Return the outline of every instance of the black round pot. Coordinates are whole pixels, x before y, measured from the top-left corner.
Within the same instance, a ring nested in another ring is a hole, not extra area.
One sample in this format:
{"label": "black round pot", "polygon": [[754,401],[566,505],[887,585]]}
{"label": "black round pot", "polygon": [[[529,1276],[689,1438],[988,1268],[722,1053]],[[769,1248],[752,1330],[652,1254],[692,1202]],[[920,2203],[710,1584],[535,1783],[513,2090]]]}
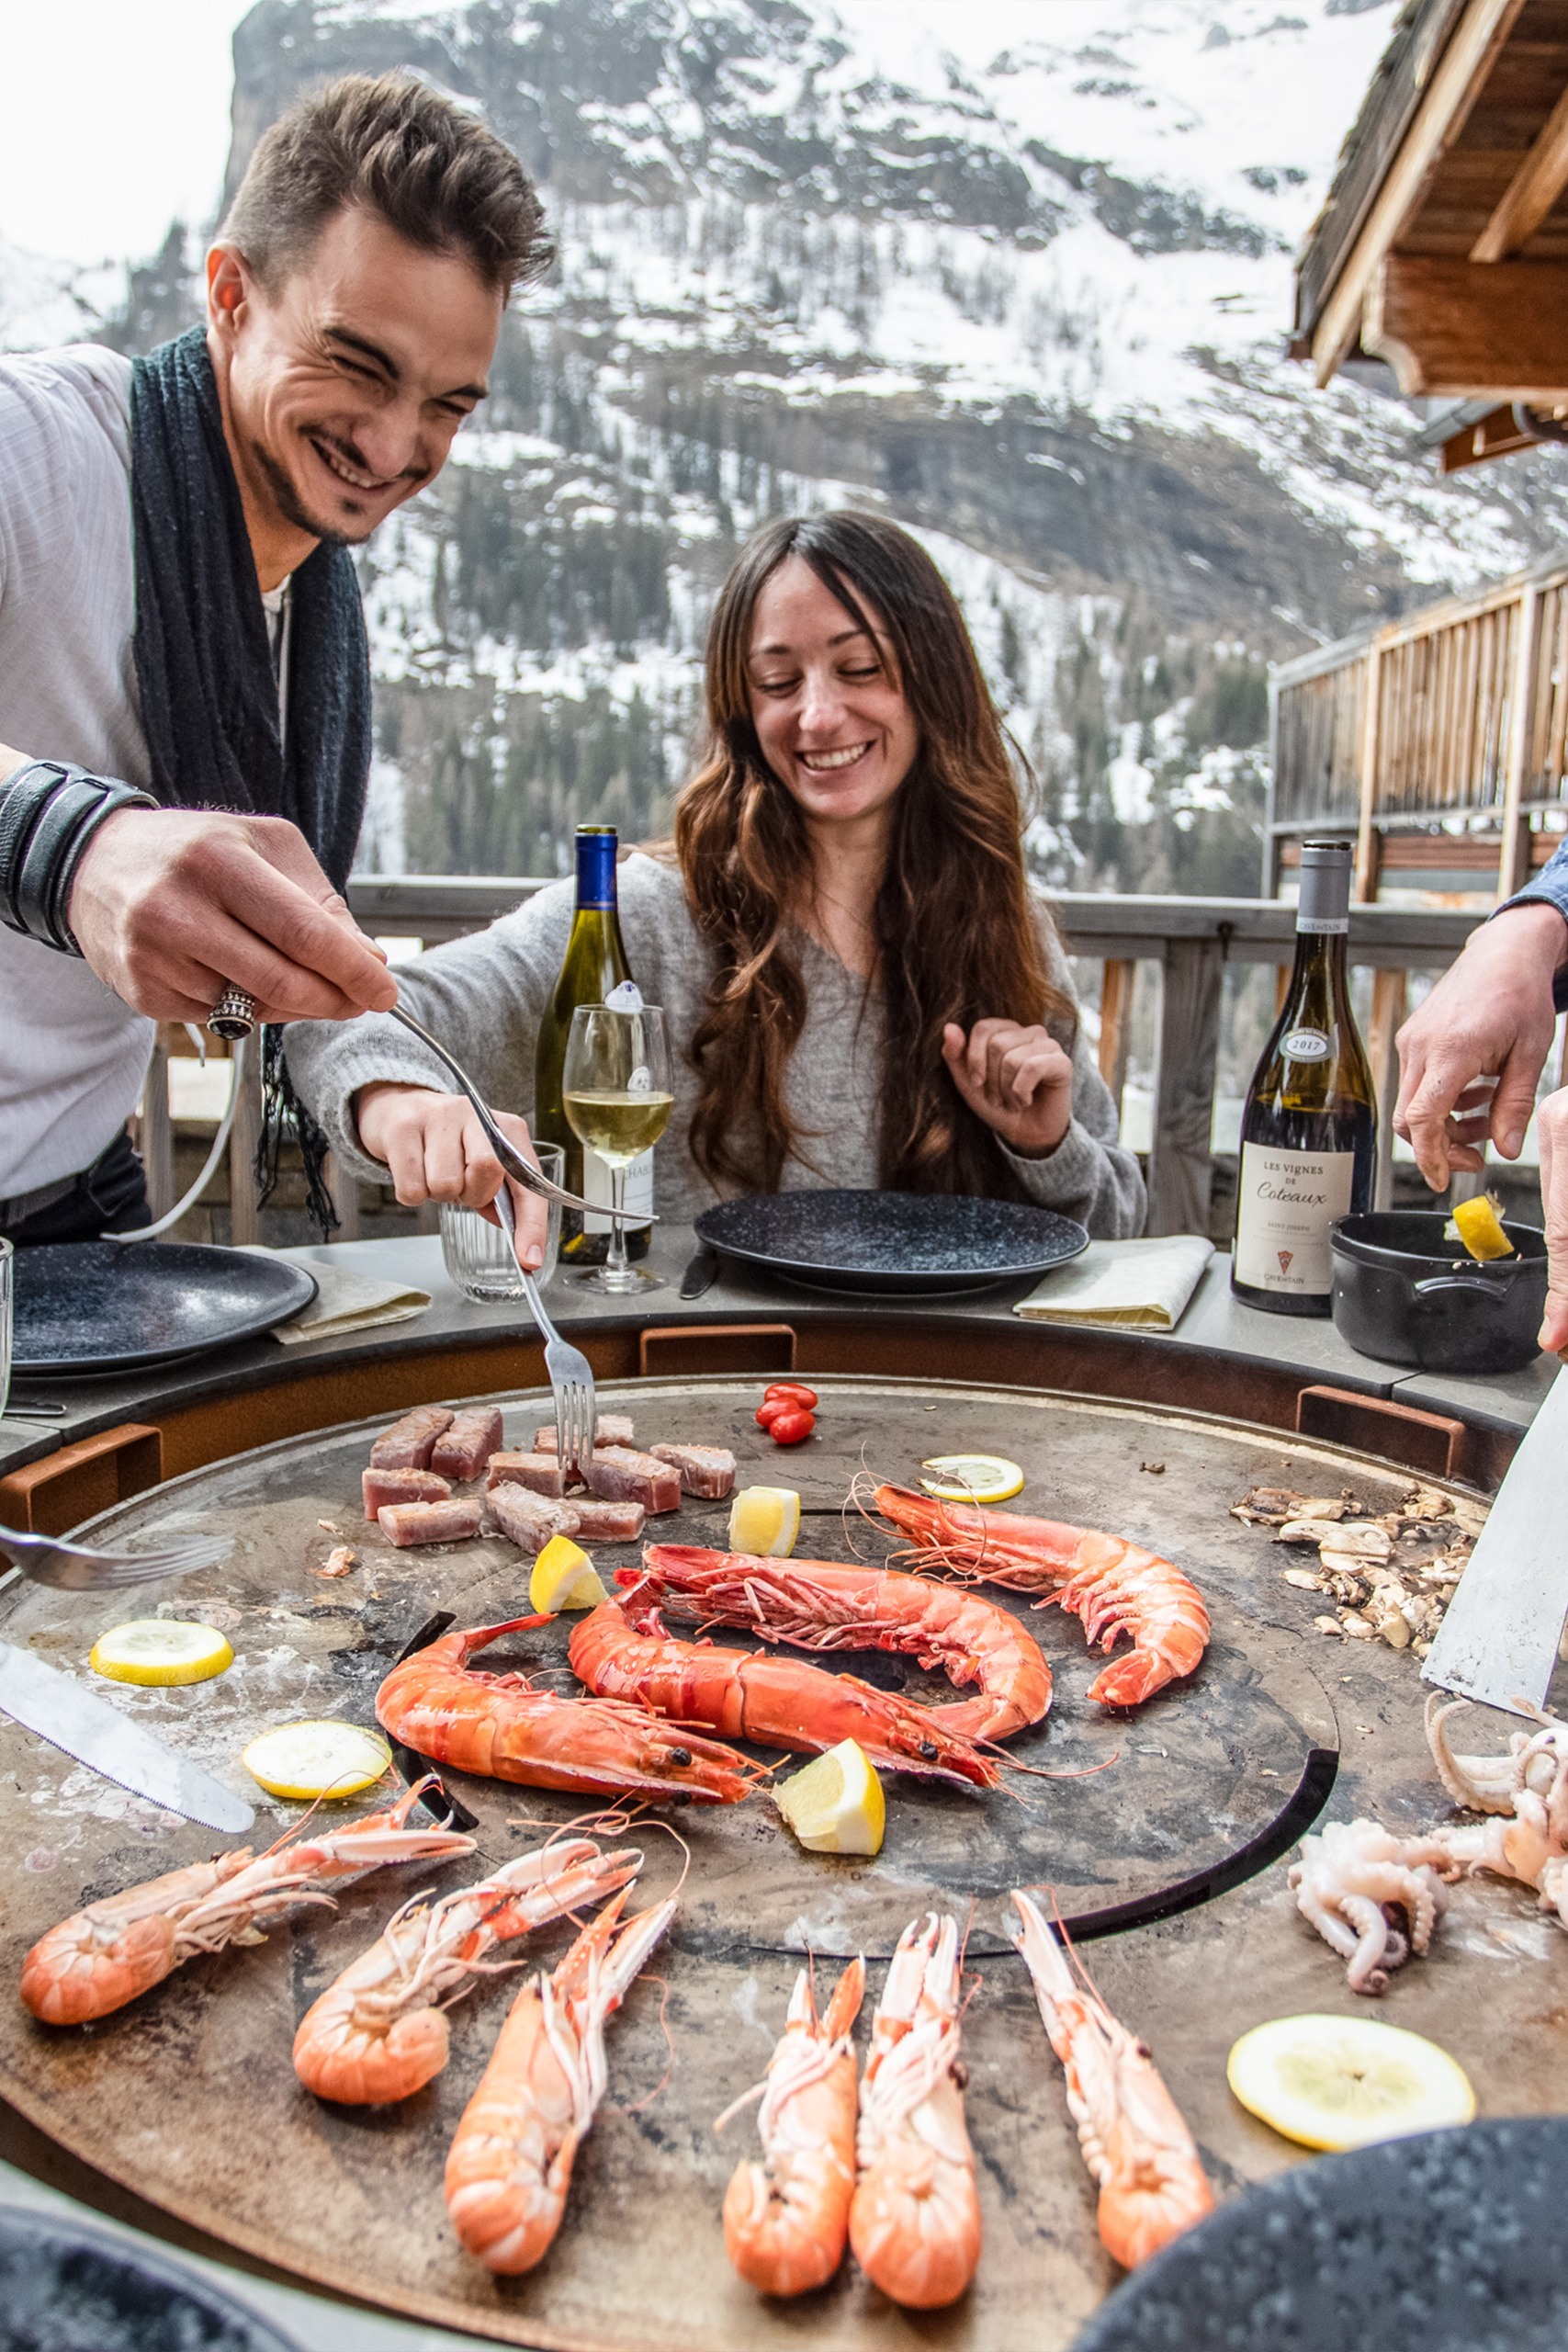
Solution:
{"label": "black round pot", "polygon": [[1547,1290],[1547,1245],[1540,1230],[1506,1222],[1516,1255],[1483,1263],[1470,1259],[1461,1244],[1443,1238],[1447,1214],[1395,1211],[1354,1215],[1337,1220],[1330,1231],[1334,1267],[1331,1311],[1335,1326],[1353,1349],[1380,1362],[1435,1374],[1499,1374],[1522,1368],[1534,1361]]}

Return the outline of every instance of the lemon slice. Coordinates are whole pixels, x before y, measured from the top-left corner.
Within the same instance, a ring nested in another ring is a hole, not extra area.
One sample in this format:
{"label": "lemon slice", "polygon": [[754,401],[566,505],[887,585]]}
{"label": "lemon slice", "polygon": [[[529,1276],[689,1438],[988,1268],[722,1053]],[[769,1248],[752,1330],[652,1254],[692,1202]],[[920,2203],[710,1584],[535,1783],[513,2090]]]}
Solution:
{"label": "lemon slice", "polygon": [[224,1634],[202,1623],[168,1619],[134,1621],[105,1633],[93,1646],[89,1659],[90,1669],[106,1678],[147,1686],[184,1685],[209,1679],[224,1671],[233,1661],[233,1651]]}
{"label": "lemon slice", "polygon": [[259,1736],[242,1753],[242,1761],[268,1794],[294,1800],[344,1799],[363,1792],[384,1775],[392,1761],[388,1744],[375,1734],[338,1720],[299,1722],[280,1725]]}
{"label": "lemon slice", "polygon": [[858,1742],[847,1738],[773,1789],[774,1801],[800,1844],[814,1851],[874,1855],[881,1849],[885,1832],[885,1796],[876,1773]]}
{"label": "lemon slice", "polygon": [[1468,2077],[1444,2050],[1420,2035],[1369,2018],[1310,2014],[1269,2021],[1241,2037],[1230,2052],[1226,2077],[1239,2102],[1285,2136],[1313,2149],[1340,2151],[1472,2120],[1477,2108]]}
{"label": "lemon slice", "polygon": [[529,1593],[531,1609],[541,1614],[593,1608],[609,1598],[588,1554],[566,1535],[557,1534],[547,1543],[536,1559],[530,1580]]}
{"label": "lemon slice", "polygon": [[796,1491],[778,1487],[756,1486],[739,1491],[734,1498],[728,1522],[728,1541],[731,1551],[762,1556],[789,1557],[799,1532],[800,1498]]}
{"label": "lemon slice", "polygon": [[1517,1253],[1503,1227],[1495,1200],[1491,1194],[1482,1194],[1455,1205],[1450,1222],[1472,1259],[1483,1262]]}
{"label": "lemon slice", "polygon": [[921,1464],[923,1474],[919,1482],[927,1492],[941,1499],[987,1505],[1017,1496],[1026,1483],[1021,1467],[1006,1458],[976,1453],[930,1458]]}

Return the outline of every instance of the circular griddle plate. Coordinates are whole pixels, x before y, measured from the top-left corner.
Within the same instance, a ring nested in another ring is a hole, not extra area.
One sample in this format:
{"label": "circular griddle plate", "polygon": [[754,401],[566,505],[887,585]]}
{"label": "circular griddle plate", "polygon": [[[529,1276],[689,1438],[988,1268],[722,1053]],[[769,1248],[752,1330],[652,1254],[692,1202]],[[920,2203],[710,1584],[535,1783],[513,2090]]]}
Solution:
{"label": "circular griddle plate", "polygon": [[[892,1380],[824,1382],[818,1438],[784,1462],[751,1421],[756,1383],[606,1383],[601,1402],[635,1412],[639,1434],[730,1442],[744,1483],[797,1481],[807,1510],[799,1555],[882,1557],[886,1540],[840,1505],[857,1469],[907,1479],[929,1452],[1004,1446],[1029,1476],[1021,1504],[1121,1532],[1178,1557],[1209,1599],[1216,1636],[1200,1672],[1122,1721],[1105,1718],[1083,1696],[1096,1668],[1077,1623],[1053,1609],[1029,1616],[1056,1674],[1052,1716],[1008,1752],[1055,1779],[1019,1774],[989,1797],[892,1779],[886,1848],[874,1861],[803,1854],[765,1801],[664,1815],[690,1851],[675,1930],[611,2030],[611,2098],[580,2155],[565,2226],[547,2261],[527,2279],[499,2283],[459,2253],[446,2221],[439,2177],[452,2130],[488,2056],[506,2002],[506,1980],[488,1982],[452,2011],[453,2060],[428,2089],[389,2111],[326,2109],[299,2088],[288,2055],[297,2018],[420,1881],[372,1880],[343,1893],[337,1912],[299,1911],[255,1948],[197,1962],[86,2031],[45,2031],[14,2001],[0,2004],[0,2086],[23,2113],[94,2165],[226,2241],[294,2271],[407,2312],[537,2346],[702,2352],[795,2344],[799,2319],[758,2301],[727,2268],[717,2223],[724,2179],[752,2139],[744,2122],[716,2142],[710,2121],[765,2065],[797,1966],[809,1950],[827,1982],[840,1953],[886,1954],[905,1922],[933,1905],[957,1912],[983,1982],[965,2023],[969,2123],[980,2157],[989,2246],[978,2279],[956,2312],[921,2324],[922,2341],[1012,2349],[1040,2292],[1034,2215],[1079,2164],[1025,1980],[1000,1931],[1008,1888],[1047,1884],[1083,1928],[1157,1916],[1242,1879],[1290,1844],[1318,1809],[1333,1774],[1336,1719],[1313,1669],[1325,1665],[1264,1535],[1226,1516],[1247,1485],[1342,1480],[1348,1459],[1245,1428],[1065,1396]],[[104,1685],[105,1696],[250,1795],[238,1751],[265,1724],[336,1713],[368,1724],[378,1684],[410,1634],[438,1608],[483,1624],[526,1610],[526,1564],[500,1538],[428,1552],[394,1552],[359,1518],[358,1476],[377,1422],[290,1441],[192,1473],[94,1521],[100,1536],[219,1528],[239,1539],[224,1567],[118,1600],[27,1589],[3,1627],[51,1663],[79,1671],[97,1633],[130,1613],[198,1614],[229,1632],[237,1664],[209,1683],[160,1691]],[[0,1723],[0,1775],[27,1808],[0,1860],[0,1971],[13,1985],[31,1941],[77,1905],[208,1854],[212,1838],[112,1788],[16,1726]],[[479,1860],[501,1861],[578,1809],[563,1796],[451,1775],[479,1821]],[[835,2346],[916,2340],[850,2272],[810,2305],[812,2339]],[[513,1637],[479,1663],[564,1671],[566,1625]],[[647,1900],[673,1888],[686,1858],[652,1823],[639,1829]],[[727,1506],[688,1503],[658,1535],[722,1544]],[[859,1653],[842,1664],[908,1689],[944,1689],[903,1661]],[[505,1402],[509,1444],[548,1415],[539,1393]],[[302,1809],[258,1799],[257,1844],[299,1820]],[[1073,2306],[1089,2309],[1096,2249],[1075,2243]],[[313,1573],[345,1536],[361,1564],[341,1582]],[[1357,1468],[1361,1489],[1392,1499],[1409,1481]],[[563,1929],[538,1937],[532,1953],[553,1963]]]}
{"label": "circular griddle plate", "polygon": [[15,1263],[13,1374],[31,1377],[115,1374],[222,1346],[268,1331],[310,1303],[318,1288],[314,1276],[292,1261],[245,1250],[179,1242],[53,1244],[17,1251]]}
{"label": "circular griddle plate", "polygon": [[964,1295],[1038,1274],[1078,1256],[1089,1245],[1083,1226],[1043,1207],[979,1198],[843,1190],[816,1190],[749,1196],[722,1204],[699,1215],[694,1230],[711,1247],[807,1290],[889,1296]]}
{"label": "circular griddle plate", "polygon": [[299,2352],[297,2344],[204,2278],[150,2242],[117,2236],[70,2213],[44,2212],[32,2206],[0,2204],[0,2324],[7,2352],[146,2352],[149,2345],[190,2347],[190,2352]]}

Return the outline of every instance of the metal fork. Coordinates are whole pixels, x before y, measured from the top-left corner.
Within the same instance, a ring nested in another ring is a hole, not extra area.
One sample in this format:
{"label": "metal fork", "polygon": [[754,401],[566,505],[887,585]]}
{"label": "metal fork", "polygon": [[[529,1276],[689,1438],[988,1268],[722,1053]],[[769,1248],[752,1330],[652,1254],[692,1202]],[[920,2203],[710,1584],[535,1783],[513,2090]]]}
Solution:
{"label": "metal fork", "polygon": [[[544,1306],[535,1277],[519,1263],[517,1269],[529,1308],[546,1342],[545,1361],[555,1406],[558,1459],[564,1486],[574,1470],[581,1478],[584,1464],[591,1459],[596,1432],[596,1396],[592,1368],[581,1350],[562,1339]],[[511,1198],[504,1184],[496,1197],[497,1214],[515,1256],[515,1224]]]}
{"label": "metal fork", "polygon": [[131,1554],[108,1551],[52,1537],[0,1527],[0,1552],[12,1556],[15,1573],[40,1584],[71,1590],[109,1589],[124,1588],[217,1565],[232,1550],[232,1539],[225,1537],[194,1537],[172,1544],[161,1550]]}

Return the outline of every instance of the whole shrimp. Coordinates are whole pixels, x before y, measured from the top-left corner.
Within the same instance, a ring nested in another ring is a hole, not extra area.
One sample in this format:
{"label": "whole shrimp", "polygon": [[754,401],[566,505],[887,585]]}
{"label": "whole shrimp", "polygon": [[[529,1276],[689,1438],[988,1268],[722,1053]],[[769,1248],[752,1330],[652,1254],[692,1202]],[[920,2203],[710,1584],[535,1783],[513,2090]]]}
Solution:
{"label": "whole shrimp", "polygon": [[[1425,1838],[1401,1838],[1364,1817],[1348,1824],[1333,1823],[1302,1840],[1302,1860],[1292,1867],[1287,1879],[1301,1911],[1325,1940],[1348,1961],[1347,1978],[1352,1991],[1376,1996],[1385,1991],[1390,1974],[1414,1953],[1423,1955],[1448,1902],[1444,1880],[1459,1875],[1460,1860],[1447,1850],[1440,1832]],[[1409,1925],[1407,1935],[1390,1919],[1391,1910],[1402,1909]]]}
{"label": "whole shrimp", "polygon": [[977,1506],[946,1503],[899,1487],[881,1484],[874,1491],[875,1509],[895,1527],[916,1541],[912,1560],[919,1568],[940,1567],[1018,1590],[1044,1592],[1036,1607],[1058,1606],[1080,1618],[1088,1642],[1109,1651],[1124,1633],[1134,1647],[1102,1669],[1089,1688],[1089,1697],[1104,1707],[1134,1707],[1170,1682],[1193,1673],[1204,1655],[1212,1626],[1198,1589],[1171,1562],[1127,1540],[1103,1532]]}
{"label": "whole shrimp", "polygon": [[548,1842],[432,1905],[418,1897],[396,1912],[378,1939],[342,1973],[304,2015],[294,2038],[293,2064],[302,2084],[319,2097],[349,2105],[381,2104],[409,2097],[443,2070],[450,2052],[446,2006],[473,1986],[492,1949],[625,1885],[639,1870],[644,1857],[635,1849],[604,1853],[589,1838]]}
{"label": "whole shrimp", "polygon": [[674,1722],[764,1744],[817,1753],[853,1736],[876,1767],[992,1787],[1000,1780],[997,1766],[969,1740],[953,1733],[931,1710],[847,1675],[836,1675],[799,1660],[679,1640],[669,1635],[655,1607],[634,1600],[604,1603],[577,1623],[568,1655],[573,1670],[595,1694],[637,1701]]}
{"label": "whole shrimp", "polygon": [[1098,2227],[1102,2245],[1126,2269],[1134,2267],[1213,2209],[1213,2197],[1190,2132],[1145,2045],[1107,2010],[1077,1964],[1070,1966],[1062,1942],[1026,1893],[1012,1892],[1021,1925],[1011,1937],[1030,1971],[1043,2023],[1065,2071],[1067,2102],[1087,2166],[1099,2187]]}
{"label": "whole shrimp", "polygon": [[746,1798],[765,1770],[725,1745],[671,1730],[643,1706],[562,1694],[535,1684],[524,1674],[493,1675],[467,1669],[468,1657],[503,1634],[550,1622],[536,1615],[489,1627],[448,1633],[393,1668],[377,1692],[376,1713],[384,1728],[420,1754],[476,1775],[536,1786],[590,1793],[630,1793],[649,1798],[686,1796],[699,1803],[730,1804]]}
{"label": "whole shrimp", "polygon": [[617,1926],[626,1898],[624,1890],[584,1928],[556,1970],[524,1986],[508,2015],[486,2070],[457,2126],[446,2165],[445,2191],[449,2215],[461,2245],[493,2271],[513,2276],[532,2268],[550,2248],[563,2216],[576,2150],[588,2131],[607,2083],[604,2028],[676,1912],[671,1898]]}
{"label": "whole shrimp", "polygon": [[418,1861],[435,1864],[472,1850],[473,1839],[450,1831],[408,1826],[409,1815],[434,1781],[428,1776],[387,1808],[286,1845],[282,1838],[257,1858],[245,1847],[175,1871],[87,1905],[46,1933],[25,1956],[20,1983],[21,2000],[36,2017],[51,2025],[76,2025],[112,2013],[197,1955],[265,1941],[258,1924],[301,1904],[333,1905],[325,1887],[345,1885],[380,1867]]}
{"label": "whole shrimp", "polygon": [[817,2015],[808,1969],[800,1970],[786,2017],[785,2030],[772,2056],[764,2083],[738,2100],[717,2120],[716,2130],[760,2093],[758,2127],[764,2149],[763,2161],[741,2160],[728,2184],[722,2210],[726,2248],[739,2277],[764,2293],[788,2297],[817,2288],[832,2277],[843,2256],[855,2184],[856,2068],[851,2033],[864,1995],[864,1963],[857,1958],[843,1971],[821,2020]]}
{"label": "whole shrimp", "polygon": [[968,1740],[1001,1739],[1043,1718],[1051,1702],[1051,1673],[1032,1634],[1010,1612],[953,1587],[919,1577],[834,1563],[728,1554],[687,1545],[651,1544],[644,1550],[644,1570],[620,1569],[618,1582],[646,1587],[648,1597],[679,1618],[753,1628],[770,1638],[815,1650],[882,1649],[915,1656],[922,1666],[940,1668],[955,1685],[978,1684],[981,1696],[921,1711],[937,1726]]}
{"label": "whole shrimp", "polygon": [[849,2237],[857,2260],[873,2282],[896,2302],[913,2309],[944,2308],[966,2290],[978,2259],[981,2233],[973,2154],[964,2121],[960,2065],[959,1978],[956,1922],[933,1914],[907,1927],[896,1950],[873,2025],[872,2045],[863,2082],[857,2143],[859,2175],[851,2208]]}

